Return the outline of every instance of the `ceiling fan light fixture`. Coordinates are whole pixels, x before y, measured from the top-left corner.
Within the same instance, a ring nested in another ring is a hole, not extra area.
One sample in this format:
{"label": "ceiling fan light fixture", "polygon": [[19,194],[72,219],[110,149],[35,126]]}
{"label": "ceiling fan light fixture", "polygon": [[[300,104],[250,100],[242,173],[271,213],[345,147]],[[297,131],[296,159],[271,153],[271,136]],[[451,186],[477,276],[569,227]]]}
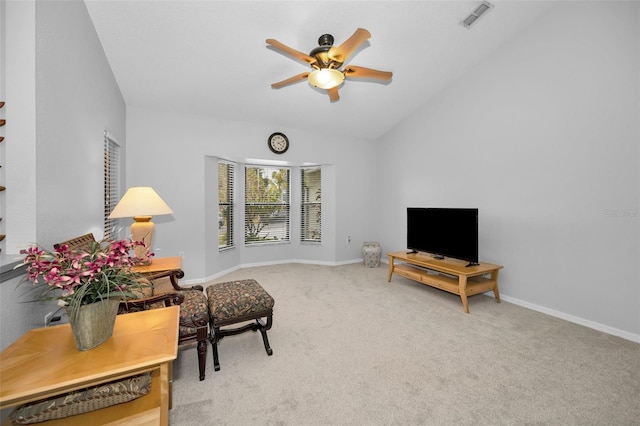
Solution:
{"label": "ceiling fan light fixture", "polygon": [[339,86],[343,82],[345,78],[344,74],[340,71],[335,69],[330,69],[326,68],[324,69],[314,70],[309,74],[308,78],[308,82],[312,85],[319,88],[324,89],[330,89]]}
{"label": "ceiling fan light fixture", "polygon": [[382,71],[351,65],[341,70],[346,60],[360,48],[371,35],[368,30],[359,27],[348,39],[338,46],[333,46],[334,38],[329,34],[324,34],[318,40],[319,46],[315,48],[308,54],[302,52],[287,46],[273,39],[266,39],[266,43],[277,50],[300,61],[307,63],[312,69],[271,85],[272,89],[278,89],[288,85],[306,80],[313,87],[326,90],[330,102],[337,102],[340,98],[338,91],[339,87],[344,83],[346,77],[360,79],[376,80],[386,82],[390,81],[392,76],[391,72]]}

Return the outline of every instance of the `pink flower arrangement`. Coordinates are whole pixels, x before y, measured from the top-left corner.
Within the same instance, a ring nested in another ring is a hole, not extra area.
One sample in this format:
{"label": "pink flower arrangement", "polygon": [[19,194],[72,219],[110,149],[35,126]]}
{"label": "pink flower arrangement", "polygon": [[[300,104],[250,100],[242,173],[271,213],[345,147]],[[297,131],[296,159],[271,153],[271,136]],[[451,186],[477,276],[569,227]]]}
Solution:
{"label": "pink flower arrangement", "polygon": [[[72,250],[66,245],[57,248],[52,252],[44,250],[37,245],[19,252],[25,256],[23,263],[18,266],[26,265],[25,281],[32,281],[41,292],[40,299],[49,300],[58,299],[58,304],[73,309],[108,298],[129,299],[138,297],[132,291],[140,288],[139,275],[132,271],[130,267],[148,260],[148,258],[139,258],[133,252],[133,248],[140,245],[144,246],[144,242],[136,242],[128,240],[94,242],[88,249]],[[46,296],[52,292],[54,296]]]}

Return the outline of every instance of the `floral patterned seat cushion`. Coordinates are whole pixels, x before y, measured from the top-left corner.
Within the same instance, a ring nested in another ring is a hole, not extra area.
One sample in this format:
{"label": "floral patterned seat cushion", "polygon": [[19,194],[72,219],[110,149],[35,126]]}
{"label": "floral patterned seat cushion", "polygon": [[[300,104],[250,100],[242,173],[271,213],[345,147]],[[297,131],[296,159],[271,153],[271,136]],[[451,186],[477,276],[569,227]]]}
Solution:
{"label": "floral patterned seat cushion", "polygon": [[264,289],[259,283],[252,279],[247,279],[213,284],[207,287],[206,291],[209,304],[209,310],[213,323],[220,325],[226,323],[232,323],[236,320],[241,320],[245,318],[253,318],[271,310],[275,304],[274,300]]}
{"label": "floral patterned seat cushion", "polygon": [[[184,300],[180,305],[180,318],[188,319],[199,313],[204,313],[208,317],[208,308],[207,299],[203,292],[196,290],[186,290],[181,293],[185,296]],[[181,325],[179,327],[179,332],[180,336],[185,336],[195,334],[197,333],[197,329],[193,327],[189,327]]]}

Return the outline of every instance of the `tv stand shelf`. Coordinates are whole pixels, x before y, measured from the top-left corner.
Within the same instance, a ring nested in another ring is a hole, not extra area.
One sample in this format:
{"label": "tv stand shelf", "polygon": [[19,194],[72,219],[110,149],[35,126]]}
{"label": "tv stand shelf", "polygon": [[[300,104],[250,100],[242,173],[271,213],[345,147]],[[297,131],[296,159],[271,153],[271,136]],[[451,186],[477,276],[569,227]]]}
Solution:
{"label": "tv stand shelf", "polygon": [[469,313],[467,297],[492,290],[498,303],[500,303],[498,284],[498,272],[503,266],[487,263],[481,263],[467,267],[467,262],[450,258],[436,259],[425,253],[408,253],[403,251],[388,253],[389,265],[388,282],[390,282],[394,272],[399,275],[410,279],[460,296],[465,313]]}

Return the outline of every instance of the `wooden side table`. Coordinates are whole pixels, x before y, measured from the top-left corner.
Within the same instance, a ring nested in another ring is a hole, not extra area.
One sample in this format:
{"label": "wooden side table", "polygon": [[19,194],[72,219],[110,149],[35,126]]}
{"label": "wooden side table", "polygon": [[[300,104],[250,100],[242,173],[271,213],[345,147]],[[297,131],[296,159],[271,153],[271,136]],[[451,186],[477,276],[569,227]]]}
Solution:
{"label": "wooden side table", "polygon": [[[172,363],[177,356],[179,305],[117,316],[112,337],[101,345],[88,351],[77,351],[69,324],[30,330],[0,354],[0,408],[6,408],[60,395],[68,392],[152,371],[152,384],[150,393],[132,401],[84,414],[46,422],[45,425],[94,425],[115,423],[131,425],[168,424],[168,413],[170,408]],[[12,424],[8,418],[5,425]]]}
{"label": "wooden side table", "polygon": [[173,289],[180,291],[191,289],[196,289],[203,292],[203,287],[199,285],[186,288],[182,287],[178,284],[178,279],[184,278],[184,273],[181,267],[181,262],[182,258],[178,255],[173,257],[168,257],[152,258],[150,265],[141,265],[133,267],[132,270],[137,273],[147,276],[152,280],[165,277],[169,277]]}

